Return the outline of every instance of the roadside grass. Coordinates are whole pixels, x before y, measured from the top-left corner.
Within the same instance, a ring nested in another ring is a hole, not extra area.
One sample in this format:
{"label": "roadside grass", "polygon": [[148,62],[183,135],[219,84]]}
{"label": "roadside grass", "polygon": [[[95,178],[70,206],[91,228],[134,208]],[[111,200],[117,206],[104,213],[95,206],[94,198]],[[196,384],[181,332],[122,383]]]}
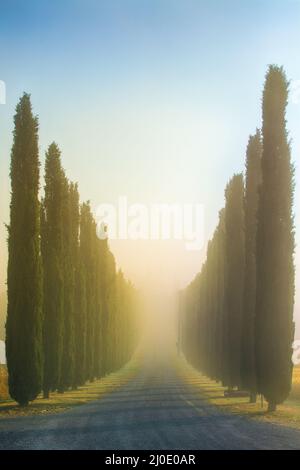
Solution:
{"label": "roadside grass", "polygon": [[135,355],[131,361],[118,371],[110,374],[103,378],[80,387],[76,390],[69,390],[62,393],[53,392],[49,399],[43,399],[41,394],[37,399],[30,403],[28,407],[21,407],[9,397],[7,386],[7,372],[5,366],[0,366],[0,419],[6,417],[28,416],[37,415],[44,415],[62,412],[74,407],[99,399],[128,382],[131,378],[135,376],[139,368],[139,362]]}
{"label": "roadside grass", "polygon": [[6,366],[2,365],[0,365],[0,403],[1,401],[1,400],[5,400],[9,399],[8,386],[7,379],[8,379],[7,375],[7,371]]}
{"label": "roadside grass", "polygon": [[219,407],[223,410],[227,412],[261,420],[267,422],[293,427],[300,429],[300,366],[294,367],[293,376],[293,383],[291,393],[285,403],[278,406],[276,412],[270,413],[267,412],[267,404],[265,400],[262,403],[259,395],[255,404],[251,404],[248,397],[224,397],[224,392],[226,388],[201,374],[182,358],[179,362],[178,369],[180,376],[184,379],[186,383],[198,388],[200,394],[210,403]]}

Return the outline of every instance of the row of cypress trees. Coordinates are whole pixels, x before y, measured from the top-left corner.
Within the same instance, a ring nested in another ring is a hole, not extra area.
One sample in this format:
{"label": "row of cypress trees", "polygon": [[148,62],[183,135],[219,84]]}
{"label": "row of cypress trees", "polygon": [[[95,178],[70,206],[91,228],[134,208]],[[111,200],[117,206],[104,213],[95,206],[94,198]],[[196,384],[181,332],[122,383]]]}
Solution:
{"label": "row of cypress trees", "polygon": [[187,359],[209,377],[232,389],[236,387],[250,392],[250,400],[254,402],[258,393],[266,398],[270,412],[287,398],[291,387],[292,371],[292,345],[294,334],[293,312],[294,298],[294,249],[293,204],[294,182],[285,116],[288,96],[288,84],[283,68],[271,65],[266,75],[262,104],[262,129],[249,138],[246,156],[246,175],[235,174],[227,186],[225,192],[225,207],[219,212],[219,222],[207,249],[207,257],[201,271],[186,289],[180,293],[180,313],[182,325],[182,346]]}
{"label": "row of cypress trees", "polygon": [[38,147],[38,122],[32,111],[30,96],[24,93],[17,106],[14,121],[14,137],[11,155],[11,189],[10,224],[8,228],[8,310],[6,328],[6,349],[10,396],[22,405],[26,405],[42,391],[45,397],[49,397],[49,393],[57,390],[61,392],[101,377],[119,368],[128,361],[135,347],[135,323],[136,293],[134,288],[116,268],[115,260],[106,240],[100,240],[96,234],[96,224],[88,201],[80,204],[77,184],[69,181],[62,166],[60,148],[53,142],[46,151],[44,196],[39,200],[39,184],[40,165]]}

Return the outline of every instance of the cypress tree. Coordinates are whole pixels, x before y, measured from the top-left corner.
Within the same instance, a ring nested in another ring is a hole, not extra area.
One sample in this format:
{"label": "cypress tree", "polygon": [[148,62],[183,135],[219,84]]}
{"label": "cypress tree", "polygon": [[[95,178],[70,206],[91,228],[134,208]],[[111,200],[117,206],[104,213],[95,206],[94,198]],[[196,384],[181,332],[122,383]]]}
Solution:
{"label": "cypress tree", "polygon": [[101,369],[102,369],[101,365],[102,359],[101,348],[102,338],[101,334],[102,324],[102,307],[101,298],[103,294],[103,287],[102,283],[103,265],[102,240],[98,240],[96,230],[93,234],[93,241],[95,256],[95,275],[94,279],[95,285],[95,292],[94,303],[95,307],[94,314],[94,346],[93,377],[96,378],[100,378],[102,374]]}
{"label": "cypress tree", "polygon": [[77,319],[75,311],[76,307],[76,300],[77,277],[79,258],[79,225],[80,219],[79,198],[78,187],[77,183],[72,183],[71,181],[69,188],[70,212],[70,259],[72,287],[72,301],[71,324],[72,328],[71,343],[71,357],[70,364],[71,372],[69,376],[68,386],[74,386],[75,381],[76,359],[76,323]]}
{"label": "cypress tree", "polygon": [[75,272],[78,237],[78,223],[76,219],[76,205],[77,195],[73,193],[76,191],[74,184],[69,182],[65,175],[63,175],[63,204],[62,208],[63,220],[62,240],[63,244],[62,260],[63,264],[63,314],[64,330],[62,360],[62,369],[59,386],[59,391],[62,392],[74,384],[75,353],[74,332],[75,325],[74,324],[75,318],[74,310],[75,306],[74,302],[75,290]]}
{"label": "cypress tree", "polygon": [[45,193],[43,203],[41,239],[42,241],[42,255],[44,280],[43,284],[44,288],[44,311],[43,334],[44,364],[44,374],[43,387],[44,397],[48,399],[50,390],[55,390],[59,386],[61,375],[62,356],[63,344],[63,303],[64,299],[63,284],[63,247],[62,243],[63,215],[63,173],[61,165],[61,155],[58,146],[53,142],[49,147],[46,154],[45,173]]}
{"label": "cypress tree", "polygon": [[109,249],[108,249],[106,257],[106,270],[105,274],[106,280],[106,293],[105,291],[107,306],[107,313],[106,334],[104,339],[105,355],[105,372],[108,373],[112,372],[115,368],[116,354],[116,269],[115,260],[113,255]]}
{"label": "cypress tree", "polygon": [[294,185],[289,143],[287,134],[285,117],[288,95],[288,84],[283,68],[271,65],[267,71],[263,95],[263,121],[262,132],[263,142],[262,165],[262,181],[259,198],[257,245],[257,292],[256,315],[256,348],[257,390],[264,395],[268,402],[270,411],[275,410],[277,404],[282,403],[287,397],[291,388],[292,368],[292,344],[294,333],[293,315],[294,295],[294,264],[293,260],[294,246],[293,217],[292,210]]}
{"label": "cypress tree", "polygon": [[231,388],[235,386],[241,387],[241,359],[242,337],[242,328],[244,289],[245,255],[244,211],[244,188],[243,177],[240,173],[233,176],[226,188],[225,195],[226,200],[225,217],[225,228],[226,232],[225,249],[226,275],[226,316],[228,340],[228,354],[227,358],[228,362],[228,386]]}
{"label": "cypress tree", "polygon": [[206,363],[205,372],[207,376],[212,377],[213,373],[213,362],[214,360],[213,355],[215,336],[214,325],[215,327],[215,309],[214,274],[214,245],[213,240],[209,240],[207,248],[206,271],[206,276],[207,282],[205,294],[206,298],[206,306],[205,313],[207,320],[206,325],[206,344],[205,359]]}
{"label": "cypress tree", "polygon": [[40,205],[38,197],[39,185],[38,128],[37,118],[33,116],[30,98],[29,94],[24,94],[17,105],[14,120],[14,138],[11,156],[11,165],[10,169],[11,185],[10,224],[8,231],[8,307],[6,329],[6,346],[7,364],[9,375],[9,394],[21,405],[27,405],[29,401],[34,400],[40,391],[42,384],[42,284],[40,250]]}
{"label": "cypress tree", "polygon": [[93,246],[94,234],[96,231],[95,223],[92,216],[89,202],[87,202],[82,204],[81,213],[81,226],[80,239],[82,254],[83,267],[86,291],[86,340],[85,363],[85,380],[90,380],[91,382],[94,378],[94,348],[95,314],[95,262]]}
{"label": "cypress tree", "polygon": [[[126,363],[128,359],[127,350],[127,346],[129,339],[132,332],[131,316],[129,296],[130,294],[130,288],[126,280],[122,271],[118,269],[116,280],[116,309],[117,313],[116,324],[116,344],[117,350],[116,365],[117,369],[121,367]],[[127,331],[125,336],[124,331]]]}
{"label": "cypress tree", "polygon": [[107,327],[107,310],[106,287],[106,261],[108,249],[108,245],[107,240],[97,239],[99,259],[98,268],[98,286],[99,296],[98,300],[99,316],[99,323],[97,329],[97,333],[98,337],[96,341],[96,354],[98,354],[98,358],[96,358],[97,368],[97,376],[100,377],[105,375],[106,347],[105,343],[107,339],[106,337]]}
{"label": "cypress tree", "polygon": [[[194,344],[193,348],[195,365],[206,374],[208,374],[208,368],[207,364],[208,360],[207,356],[208,346],[208,337],[207,332],[209,327],[209,323],[207,299],[208,276],[207,275],[207,262],[205,262],[201,269],[200,278],[193,283],[194,295],[194,304],[193,308],[194,312],[194,317],[193,322],[195,326],[194,337]],[[197,345],[198,340],[201,344]],[[199,302],[199,307],[197,306],[197,302]]]}
{"label": "cypress tree", "polygon": [[108,273],[109,261],[110,255],[107,238],[103,240],[99,240],[100,253],[101,259],[100,282],[101,297],[100,301],[101,305],[101,321],[100,344],[100,350],[101,360],[100,375],[103,376],[109,372],[108,364],[109,350],[108,352],[109,330],[109,317],[110,313],[109,302],[109,293],[110,285]]}
{"label": "cypress tree", "polygon": [[255,358],[255,316],[256,294],[256,246],[257,224],[258,196],[258,191],[261,180],[261,166],[262,146],[260,132],[258,129],[254,136],[250,136],[247,148],[246,157],[245,203],[245,279],[244,302],[242,354],[242,364],[241,368],[243,388],[250,391],[250,402],[256,402],[256,381]]}
{"label": "cypress tree", "polygon": [[127,291],[128,313],[129,321],[130,323],[129,334],[125,336],[126,341],[127,345],[126,354],[126,362],[129,360],[134,352],[137,344],[138,321],[139,296],[137,289],[130,280],[127,280]]}
{"label": "cypress tree", "polygon": [[78,250],[77,264],[75,278],[75,309],[74,313],[75,317],[75,361],[74,386],[83,385],[86,379],[86,356],[87,316],[87,296],[86,281],[85,258],[85,251],[86,247],[85,242],[85,205],[82,205],[80,210],[79,223],[80,240]]}
{"label": "cypress tree", "polygon": [[215,362],[216,360],[215,368],[216,380],[224,382],[226,367],[226,362],[224,342],[224,332],[225,302],[225,211],[223,208],[219,213],[219,221],[216,233],[216,270],[215,274],[216,290],[216,317]]}

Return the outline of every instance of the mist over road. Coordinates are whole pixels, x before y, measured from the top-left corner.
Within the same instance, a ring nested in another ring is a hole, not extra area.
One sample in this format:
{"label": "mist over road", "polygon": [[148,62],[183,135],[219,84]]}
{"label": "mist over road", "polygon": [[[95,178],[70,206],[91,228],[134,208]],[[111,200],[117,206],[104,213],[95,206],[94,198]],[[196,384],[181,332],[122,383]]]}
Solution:
{"label": "mist over road", "polygon": [[166,356],[159,359],[148,357],[144,362],[140,373],[128,383],[99,400],[56,415],[0,419],[0,449],[108,449],[112,450],[131,449],[250,449],[300,449],[300,431],[273,424],[259,422],[234,415],[226,414],[199,397],[199,389],[187,384],[178,375],[171,359]]}

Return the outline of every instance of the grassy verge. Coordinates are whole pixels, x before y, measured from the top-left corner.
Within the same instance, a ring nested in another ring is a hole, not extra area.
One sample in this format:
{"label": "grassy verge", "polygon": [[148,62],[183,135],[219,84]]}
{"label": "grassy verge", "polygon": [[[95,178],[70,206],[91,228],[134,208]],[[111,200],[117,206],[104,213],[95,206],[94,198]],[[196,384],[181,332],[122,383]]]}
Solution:
{"label": "grassy verge", "polygon": [[133,358],[129,363],[120,370],[92,383],[88,383],[76,390],[72,390],[61,393],[52,393],[50,399],[43,399],[41,395],[27,407],[22,408],[8,396],[7,385],[7,373],[5,366],[0,366],[0,418],[22,416],[43,415],[57,413],[64,411],[73,407],[81,405],[100,398],[128,382],[131,378],[135,376],[138,370],[139,366],[137,358]]}
{"label": "grassy verge", "polygon": [[183,358],[179,363],[178,370],[181,377],[188,383],[199,389],[199,395],[204,396],[208,402],[219,407],[227,412],[261,420],[267,422],[293,427],[300,429],[300,368],[295,366],[293,376],[293,384],[291,393],[287,401],[283,404],[278,406],[276,412],[271,413],[267,413],[267,402],[262,403],[259,396],[256,404],[249,404],[249,398],[245,397],[224,397],[224,392],[225,388],[220,384],[215,382],[204,376],[187,363]]}

